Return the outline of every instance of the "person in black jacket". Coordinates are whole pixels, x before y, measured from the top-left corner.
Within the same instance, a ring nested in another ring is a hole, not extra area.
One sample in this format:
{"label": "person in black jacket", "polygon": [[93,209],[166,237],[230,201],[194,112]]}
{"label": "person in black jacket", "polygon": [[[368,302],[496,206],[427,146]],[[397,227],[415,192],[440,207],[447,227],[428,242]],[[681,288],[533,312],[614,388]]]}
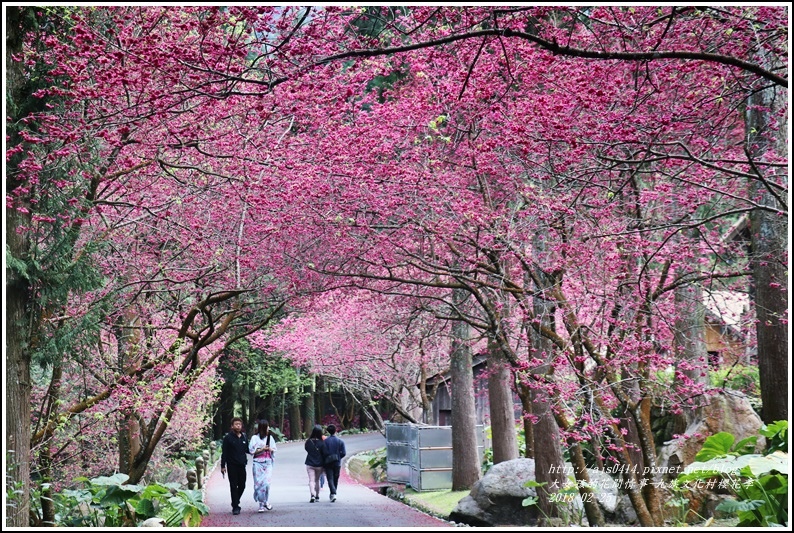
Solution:
{"label": "person in black jacket", "polygon": [[335,425],[330,424],[326,427],[330,436],[324,440],[325,462],[324,467],[330,491],[330,500],[335,503],[341,467],[341,460],[345,457],[346,453],[345,444],[340,438],[335,435],[336,431]]}
{"label": "person in black jacket", "polygon": [[231,431],[225,435],[222,443],[221,472],[225,476],[228,468],[228,474],[231,496],[232,511],[233,515],[239,515],[241,510],[240,499],[245,490],[247,457],[249,450],[249,445],[247,437],[242,431],[243,423],[241,418],[236,417],[232,419]]}
{"label": "person in black jacket", "polygon": [[307,453],[305,463],[308,476],[310,493],[310,502],[313,503],[319,500],[319,495],[320,487],[319,482],[321,474],[324,472],[324,443],[322,433],[322,427],[319,425],[315,425],[309,438],[305,444],[305,449]]}

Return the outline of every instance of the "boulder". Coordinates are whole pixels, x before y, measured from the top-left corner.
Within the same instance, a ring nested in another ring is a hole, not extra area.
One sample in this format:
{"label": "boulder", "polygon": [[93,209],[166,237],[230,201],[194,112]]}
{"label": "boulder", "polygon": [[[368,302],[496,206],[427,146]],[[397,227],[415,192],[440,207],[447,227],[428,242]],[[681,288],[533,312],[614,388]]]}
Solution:
{"label": "boulder", "polygon": [[[537,495],[535,488],[523,486],[529,480],[535,480],[535,463],[533,459],[519,458],[494,465],[481,480],[475,483],[469,495],[461,499],[449,517],[451,521],[476,526],[517,526],[536,525],[543,516],[536,505],[524,507],[522,503],[525,498]],[[624,510],[625,501],[620,498],[618,492],[618,483],[610,476],[602,471],[588,469],[591,485],[597,500],[605,515],[610,517],[631,515],[632,510]],[[570,517],[584,516],[582,499],[577,495],[565,513]],[[567,462],[564,467],[566,472],[573,476],[573,466]]]}
{"label": "boulder", "polygon": [[484,477],[474,484],[469,495],[461,499],[450,515],[449,520],[474,526],[498,526],[535,525],[542,515],[536,506],[523,507],[522,503],[525,498],[536,495],[535,489],[523,486],[527,481],[535,479],[535,462],[531,459],[520,458],[499,463],[491,467]]}
{"label": "boulder", "polygon": [[[661,478],[668,481],[673,479],[695,460],[695,456],[700,450],[707,437],[720,432],[726,432],[735,436],[737,442],[747,437],[756,436],[763,423],[761,419],[753,409],[749,399],[743,394],[736,391],[720,391],[712,397],[709,403],[701,408],[696,417],[685,430],[684,437],[665,442],[657,455],[657,464],[664,473]],[[759,435],[756,445],[756,452],[761,453],[765,446],[765,438]]]}

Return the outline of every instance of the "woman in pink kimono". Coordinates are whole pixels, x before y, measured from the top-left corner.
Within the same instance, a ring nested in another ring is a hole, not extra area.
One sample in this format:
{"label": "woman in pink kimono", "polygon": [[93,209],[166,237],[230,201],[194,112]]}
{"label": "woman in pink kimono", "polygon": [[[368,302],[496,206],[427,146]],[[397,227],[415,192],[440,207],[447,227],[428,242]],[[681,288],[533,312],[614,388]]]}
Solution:
{"label": "woman in pink kimono", "polygon": [[254,484],[254,498],[259,504],[258,512],[262,513],[273,508],[269,501],[269,492],[271,481],[274,456],[276,449],[276,442],[269,429],[269,424],[267,420],[259,420],[257,428],[257,434],[252,437],[249,442],[249,450],[253,457],[253,465],[252,469]]}

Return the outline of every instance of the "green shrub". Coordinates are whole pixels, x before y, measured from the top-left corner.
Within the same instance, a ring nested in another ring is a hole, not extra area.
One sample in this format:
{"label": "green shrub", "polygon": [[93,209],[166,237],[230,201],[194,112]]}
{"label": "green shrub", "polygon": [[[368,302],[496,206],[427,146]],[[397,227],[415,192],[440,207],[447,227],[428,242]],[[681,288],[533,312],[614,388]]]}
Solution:
{"label": "green shrub", "polygon": [[736,365],[709,371],[710,382],[713,387],[720,388],[728,388],[734,390],[740,391],[752,397],[758,397],[760,394],[760,380],[758,367],[754,366]]}
{"label": "green shrub", "polygon": [[130,476],[119,473],[108,477],[102,476],[90,479],[82,477],[75,480],[86,484],[85,488],[65,490],[55,494],[53,499],[56,507],[56,524],[60,526],[75,527],[113,527],[136,526],[148,518],[161,517],[169,527],[188,526],[198,526],[203,516],[209,514],[209,509],[202,501],[201,491],[181,489],[179,484],[124,485]]}
{"label": "green shrub", "polygon": [[773,450],[766,455],[753,453],[757,437],[750,437],[736,443],[733,435],[723,432],[708,437],[693,463],[675,480],[674,489],[684,488],[695,482],[706,488],[727,488],[737,499],[722,502],[715,510],[738,515],[740,527],[767,527],[786,526],[788,522],[788,452],[784,451],[787,428],[787,421],[778,421],[762,428],[759,432],[769,440],[767,450]]}

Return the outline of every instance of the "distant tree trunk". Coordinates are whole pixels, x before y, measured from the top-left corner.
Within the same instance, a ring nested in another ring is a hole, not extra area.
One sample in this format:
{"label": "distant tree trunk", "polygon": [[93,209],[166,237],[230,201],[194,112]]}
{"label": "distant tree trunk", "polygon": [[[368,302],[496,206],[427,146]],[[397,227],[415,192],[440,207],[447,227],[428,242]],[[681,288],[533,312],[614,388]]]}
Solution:
{"label": "distant tree trunk", "polygon": [[326,387],[324,377],[318,374],[316,377],[315,389],[313,392],[314,410],[316,418],[320,421],[324,420],[325,415],[324,398],[323,393]]}
{"label": "distant tree trunk", "polygon": [[[703,303],[703,289],[698,283],[679,287],[675,290],[675,305],[679,312],[675,320],[674,344],[676,352],[676,366],[681,372],[695,383],[700,384],[708,384],[708,357],[705,339],[705,307]],[[675,415],[673,432],[679,434],[683,434],[690,423],[694,421],[699,410],[695,408],[685,407],[680,415]]]}
{"label": "distant tree trunk", "polygon": [[221,439],[231,429],[231,420],[234,415],[234,384],[231,374],[223,372],[224,382],[222,386],[216,409],[214,419],[213,436],[215,440]]}
{"label": "distant tree trunk", "polygon": [[[55,517],[55,507],[53,497],[54,496],[51,483],[53,479],[52,465],[52,457],[49,450],[49,440],[53,437],[52,432],[48,432],[43,441],[43,445],[39,446],[38,461],[38,476],[41,481],[41,494],[39,499],[42,511],[40,524],[32,524],[55,527]],[[44,411],[41,416],[46,420],[50,420],[58,415],[58,405],[61,399],[63,368],[60,360],[53,364],[52,375],[46,396]]]}
{"label": "distant tree trunk", "polygon": [[312,385],[307,385],[308,390],[304,392],[302,403],[303,417],[304,420],[303,429],[305,435],[310,435],[315,424],[320,424],[321,420],[316,416],[313,385],[314,382],[312,378]]}
{"label": "distant tree trunk", "polygon": [[289,405],[290,437],[293,440],[297,440],[302,438],[301,410],[300,387],[296,384],[290,389],[289,400]]}
{"label": "distant tree trunk", "polygon": [[255,384],[256,384],[256,379],[252,376],[251,376],[247,390],[248,396],[248,424],[251,430],[252,435],[256,430],[257,422],[259,418],[258,413],[258,395]]}
{"label": "distant tree trunk", "polygon": [[522,420],[525,438],[525,442],[524,457],[534,459],[534,431],[532,421],[529,415],[533,412],[531,400],[531,394],[529,389],[524,382],[525,377],[519,381],[518,390],[518,395],[521,400],[523,413]]}
{"label": "distant tree trunk", "polygon": [[516,434],[512,388],[513,375],[509,364],[502,350],[493,338],[489,338],[487,362],[489,407],[492,434],[493,460],[494,464],[518,458],[518,447]]}
{"label": "distant tree trunk", "polygon": [[[789,395],[788,378],[788,301],[787,272],[789,267],[787,259],[787,218],[774,212],[787,210],[771,193],[764,180],[770,177],[762,175],[750,182],[750,196],[756,204],[770,207],[773,211],[755,208],[750,212],[751,256],[753,291],[755,299],[757,347],[763,421],[768,424],[778,420],[787,420]],[[787,92],[771,86],[752,93],[747,102],[745,126],[747,154],[754,160],[764,160],[768,152],[787,154],[788,139],[784,113],[774,113],[786,106]],[[755,58],[761,66],[774,67],[768,59],[759,53]],[[770,128],[773,121],[783,121],[776,134]]]}
{"label": "distant tree trunk", "polygon": [[[452,491],[469,490],[480,477],[480,465],[477,444],[475,407],[471,349],[469,345],[469,325],[462,321],[454,321],[451,328],[452,340],[450,367],[451,385],[452,455]],[[453,302],[458,306],[464,304],[468,293],[460,289],[454,289]]]}

